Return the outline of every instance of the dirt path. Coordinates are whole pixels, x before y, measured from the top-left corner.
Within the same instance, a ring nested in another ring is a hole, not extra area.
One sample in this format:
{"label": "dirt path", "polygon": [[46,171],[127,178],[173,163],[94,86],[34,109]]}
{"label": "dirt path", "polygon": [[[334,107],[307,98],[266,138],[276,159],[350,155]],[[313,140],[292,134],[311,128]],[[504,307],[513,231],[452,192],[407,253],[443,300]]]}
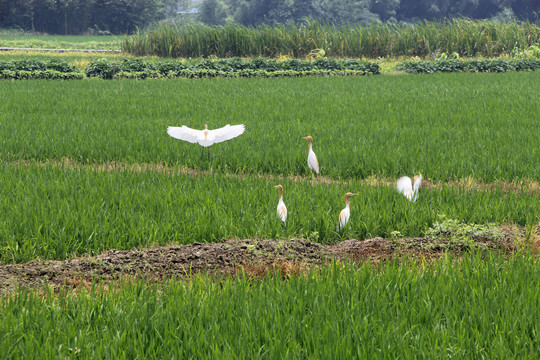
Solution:
{"label": "dirt path", "polygon": [[[270,272],[280,271],[281,276],[287,277],[291,274],[302,273],[311,267],[327,264],[334,260],[341,261],[348,260],[356,262],[367,260],[377,263],[383,259],[406,255],[412,257],[435,258],[440,256],[445,252],[441,248],[424,246],[427,240],[420,238],[401,239],[399,246],[381,238],[374,238],[365,241],[348,240],[332,245],[324,245],[307,241],[303,239],[277,240],[248,239],[244,240],[225,240],[220,243],[197,243],[186,245],[122,251],[112,250],[98,256],[77,258],[63,261],[50,261],[36,260],[25,264],[0,265],[0,294],[12,293],[19,286],[27,286],[31,288],[41,288],[45,283],[55,288],[64,287],[75,289],[82,287],[89,288],[94,281],[111,281],[127,277],[143,277],[148,280],[155,281],[171,278],[187,278],[203,271],[222,276],[231,276],[242,270],[250,276],[263,276]],[[511,252],[515,249],[511,242],[485,243],[488,248],[501,248]],[[458,249],[452,251],[459,253]]]}

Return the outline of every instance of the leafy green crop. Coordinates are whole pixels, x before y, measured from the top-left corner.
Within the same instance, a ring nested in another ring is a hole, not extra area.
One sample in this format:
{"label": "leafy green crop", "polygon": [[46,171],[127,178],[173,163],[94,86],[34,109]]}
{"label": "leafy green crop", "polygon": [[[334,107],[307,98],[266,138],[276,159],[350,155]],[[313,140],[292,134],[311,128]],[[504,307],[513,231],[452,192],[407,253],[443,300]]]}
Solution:
{"label": "leafy green crop", "polygon": [[276,61],[272,59],[258,58],[251,60],[243,60],[239,58],[211,60],[207,59],[201,60],[175,61],[153,61],[141,59],[125,58],[120,62],[102,58],[89,64],[85,72],[88,77],[97,77],[105,79],[122,78],[151,78],[198,77],[248,77],[295,76],[301,76],[323,74],[332,75],[352,73],[359,75],[379,74],[379,65],[371,62],[349,59],[344,60],[324,59],[318,59],[311,61],[295,60]]}
{"label": "leafy green crop", "polygon": [[460,60],[444,59],[446,60],[424,61],[409,61],[398,64],[396,69],[411,73],[417,74],[424,73],[447,72],[497,72],[520,71],[532,71],[540,69],[540,59],[492,59],[480,60],[476,59],[470,60]]}

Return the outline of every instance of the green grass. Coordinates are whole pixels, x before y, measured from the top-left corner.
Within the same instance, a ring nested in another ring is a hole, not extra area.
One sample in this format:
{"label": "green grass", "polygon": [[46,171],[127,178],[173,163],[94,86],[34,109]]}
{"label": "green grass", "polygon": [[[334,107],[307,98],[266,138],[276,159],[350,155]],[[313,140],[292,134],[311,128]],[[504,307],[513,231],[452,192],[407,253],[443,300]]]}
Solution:
{"label": "green grass", "polygon": [[[310,174],[306,165],[307,142],[301,138],[310,134],[314,139],[314,149],[319,159],[322,175],[334,178],[362,178],[373,176],[392,178],[418,172],[435,181],[469,178],[487,181],[540,180],[540,153],[537,146],[540,72],[496,74],[438,74],[422,76],[402,76],[346,78],[170,80],[126,81],[111,82],[96,80],[72,82],[33,81],[29,82],[0,81],[3,100],[0,104],[0,133],[7,134],[0,139],[0,158],[4,160],[25,159],[47,160],[68,157],[84,163],[112,161],[179,164],[198,169],[213,168],[217,172],[283,174]],[[210,163],[200,160],[200,146],[171,139],[165,131],[168,125],[185,125],[201,129],[206,122],[211,129],[228,124],[246,123],[246,133],[236,139],[212,146]]]}
{"label": "green grass", "polygon": [[233,24],[222,26],[208,26],[189,24],[181,26],[163,25],[125,38],[122,47],[124,51],[137,55],[154,55],[166,57],[206,57],[210,56],[225,57],[278,57],[282,55],[304,58],[312,51],[322,49],[327,57],[365,57],[370,58],[404,56],[430,56],[436,53],[457,53],[461,56],[470,57],[482,56],[491,57],[510,53],[515,47],[523,49],[540,41],[540,27],[526,22],[501,23],[494,21],[457,19],[422,23],[406,26],[388,23],[377,23],[366,27],[356,24],[339,27],[310,21],[300,24],[249,27]]}
{"label": "green grass", "polygon": [[[374,188],[354,181],[346,185],[314,185],[309,182],[296,183],[288,180],[262,179],[252,175],[239,178],[222,175],[192,177],[184,174],[127,171],[101,172],[90,170],[55,167],[13,166],[2,166],[2,183],[0,187],[0,213],[4,214],[0,220],[0,262],[8,263],[29,261],[38,257],[48,259],[64,259],[83,254],[95,254],[110,249],[126,249],[171,243],[214,242],[230,238],[277,238],[304,237],[324,243],[336,242],[344,238],[362,239],[377,236],[390,237],[392,231],[397,231],[406,236],[421,236],[443,213],[449,218],[474,223],[500,223],[533,224],[540,221],[540,203],[537,197],[527,194],[505,193],[501,190],[481,191],[449,187],[432,190],[422,189],[418,202],[411,204],[392,187]],[[345,205],[343,198],[347,190],[360,194],[351,200],[351,219],[348,227],[341,233],[336,232],[338,214]],[[278,183],[284,184],[284,199],[289,211],[287,223],[284,228],[276,213],[279,192],[272,187]]]}
{"label": "green grass", "polygon": [[69,36],[35,35],[0,35],[0,47],[38,48],[57,49],[92,49],[115,50],[119,50],[123,40],[123,36]]}
{"label": "green grass", "polygon": [[389,359],[401,358],[458,359],[487,358],[491,359],[536,358],[540,347],[540,305],[540,268],[536,260],[520,256],[510,259],[494,256],[467,255],[457,263],[445,258],[425,267],[407,262],[400,265],[393,261],[375,270],[370,264],[335,266],[312,271],[307,275],[282,281],[277,277],[251,281],[244,276],[216,282],[204,275],[187,282],[170,281],[158,286],[139,281],[134,284],[125,284],[107,291],[96,285],[90,292],[53,294],[50,290],[41,295],[22,289],[15,295],[0,299],[0,348],[6,358],[131,358],[305,359],[350,358]]}

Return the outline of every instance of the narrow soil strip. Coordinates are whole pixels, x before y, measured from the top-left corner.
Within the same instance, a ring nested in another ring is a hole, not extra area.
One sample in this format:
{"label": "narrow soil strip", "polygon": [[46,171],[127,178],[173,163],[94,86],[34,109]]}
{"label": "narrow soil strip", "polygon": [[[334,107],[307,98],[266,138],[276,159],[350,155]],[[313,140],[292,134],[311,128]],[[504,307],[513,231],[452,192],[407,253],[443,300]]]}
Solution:
{"label": "narrow soil strip", "polygon": [[[147,172],[154,172],[164,174],[187,174],[194,177],[201,176],[210,176],[217,174],[232,178],[240,179],[252,176],[257,176],[261,179],[270,179],[281,180],[286,179],[293,182],[301,182],[310,181],[314,184],[333,185],[346,185],[351,183],[347,180],[337,180],[322,176],[315,177],[294,175],[285,176],[281,175],[257,174],[246,173],[242,174],[218,173],[211,171],[202,171],[193,169],[186,166],[173,166],[156,163],[136,163],[112,162],[83,164],[69,158],[64,158],[60,160],[32,161],[27,160],[5,161],[5,164],[15,167],[21,166],[34,167],[48,167],[77,169],[104,172],[120,172],[127,171],[140,173]],[[422,183],[422,188],[435,190],[450,187],[470,190],[474,189],[484,191],[498,189],[508,193],[522,193],[540,195],[540,182],[533,180],[520,180],[516,182],[505,182],[499,181],[492,183],[486,183],[470,178],[444,182],[423,178]],[[387,186],[395,187],[397,179],[386,179],[373,176],[360,180],[361,184],[374,187]]]}
{"label": "narrow soil strip", "polygon": [[[19,287],[41,288],[46,285],[56,288],[68,288],[75,289],[81,286],[90,287],[92,283],[112,281],[129,278],[142,278],[152,281],[159,281],[174,278],[188,278],[199,273],[207,273],[219,276],[233,276],[240,271],[250,276],[261,277],[270,274],[278,274],[286,278],[293,274],[305,273],[310,267],[345,261],[359,262],[368,260],[375,264],[399,256],[428,260],[439,258],[445,254],[444,247],[426,246],[429,240],[422,238],[401,239],[398,243],[378,237],[361,241],[351,239],[332,245],[323,245],[302,239],[280,240],[265,239],[223,240],[219,243],[195,243],[188,245],[174,245],[156,248],[124,250],[110,250],[98,256],[76,258],[63,261],[53,261],[37,260],[22,264],[0,265],[0,295],[12,293]],[[496,243],[488,241],[484,242],[486,249],[501,249],[511,254],[516,248],[512,242],[507,240]],[[459,254],[461,249],[445,250]]]}

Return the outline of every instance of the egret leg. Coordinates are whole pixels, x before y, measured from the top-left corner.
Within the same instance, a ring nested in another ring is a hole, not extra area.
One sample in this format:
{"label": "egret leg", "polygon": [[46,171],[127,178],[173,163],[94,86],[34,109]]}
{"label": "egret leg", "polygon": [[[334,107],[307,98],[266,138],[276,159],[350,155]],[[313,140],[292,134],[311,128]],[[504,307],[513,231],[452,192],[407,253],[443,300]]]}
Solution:
{"label": "egret leg", "polygon": [[210,161],[210,159],[209,146],[207,152],[208,150],[208,161]]}
{"label": "egret leg", "polygon": [[201,160],[203,160],[204,151],[204,147],[202,147],[201,156]]}

